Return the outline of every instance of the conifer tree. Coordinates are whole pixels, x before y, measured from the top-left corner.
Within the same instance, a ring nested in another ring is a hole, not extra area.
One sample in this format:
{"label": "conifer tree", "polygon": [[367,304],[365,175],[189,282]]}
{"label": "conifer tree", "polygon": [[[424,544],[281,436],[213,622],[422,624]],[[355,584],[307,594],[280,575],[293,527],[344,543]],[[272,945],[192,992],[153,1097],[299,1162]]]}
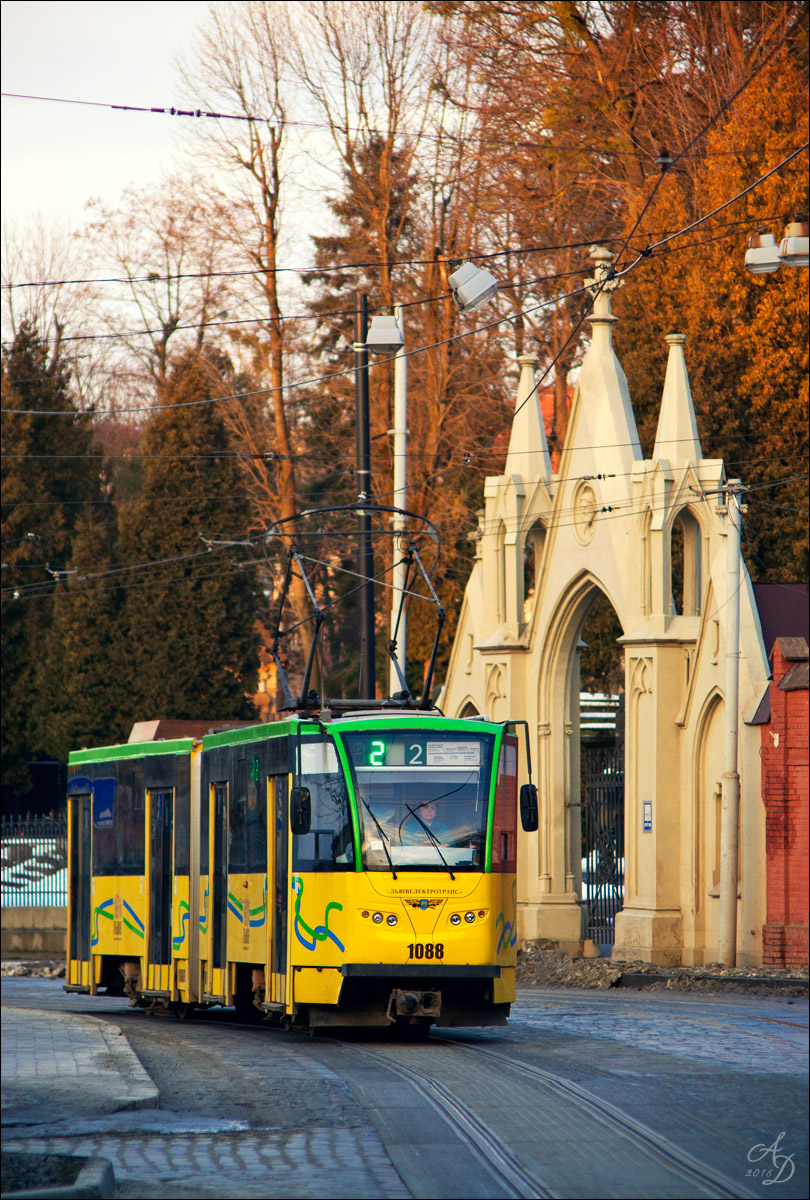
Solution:
{"label": "conifer tree", "polygon": [[55,757],[56,749],[52,720],[59,701],[48,676],[56,572],[67,569],[76,524],[85,503],[100,500],[100,477],[91,460],[92,434],[87,416],[79,416],[70,390],[69,375],[57,348],[50,356],[33,322],[23,321],[2,364],[3,409],[2,424],[2,536],[4,565],[2,599],[2,785],[4,801],[21,797],[29,788],[28,762]]}
{"label": "conifer tree", "polygon": [[51,731],[55,753],[64,762],[71,749],[115,743],[126,740],[129,730],[121,715],[125,657],[119,635],[121,600],[120,577],[116,571],[116,521],[110,519],[108,511],[99,512],[89,507],[77,521],[70,566],[72,572],[56,585],[48,667],[49,684],[55,705]]}
{"label": "conifer tree", "polygon": [[257,605],[255,570],[241,564],[253,556],[246,547],[215,547],[208,555],[199,534],[215,540],[244,539],[251,518],[237,462],[230,450],[226,427],[218,404],[211,403],[217,372],[206,358],[189,351],[172,366],[161,406],[151,418],[144,439],[144,485],[140,498],[120,516],[125,594],[122,630],[127,663],[121,681],[124,723],[156,718],[249,719],[255,715],[246,694],[255,688],[258,638],[254,627]]}

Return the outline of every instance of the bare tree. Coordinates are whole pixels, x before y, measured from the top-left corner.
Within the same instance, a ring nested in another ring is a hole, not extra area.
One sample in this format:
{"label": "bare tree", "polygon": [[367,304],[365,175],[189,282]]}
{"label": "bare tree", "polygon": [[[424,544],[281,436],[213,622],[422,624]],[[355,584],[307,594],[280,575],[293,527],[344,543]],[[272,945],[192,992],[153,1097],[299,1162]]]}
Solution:
{"label": "bare tree", "polygon": [[127,189],[114,210],[92,200],[88,207],[93,216],[83,235],[85,248],[89,249],[99,277],[95,290],[103,295],[96,317],[150,382],[160,400],[165,389],[171,345],[203,347],[209,336],[210,322],[224,314],[225,290],[220,270],[222,241],[217,223],[203,218],[202,206],[196,197],[201,181],[176,175],[155,186]]}
{"label": "bare tree", "polygon": [[75,233],[59,225],[46,225],[41,214],[36,213],[23,226],[4,222],[2,233],[2,322],[4,343],[11,343],[24,321],[33,324],[44,342],[50,345],[49,362],[53,364],[59,360],[70,365],[73,380],[82,407],[90,407],[94,397],[93,383],[98,367],[98,355],[91,345],[72,340],[86,321],[97,298],[97,289],[88,281],[82,246]]}
{"label": "bare tree", "polygon": [[[232,303],[247,319],[231,335],[234,347],[248,356],[251,373],[258,386],[267,386],[263,402],[244,404],[234,400],[226,410],[231,431],[242,449],[256,527],[266,527],[275,519],[292,517],[297,509],[296,448],[290,402],[285,391],[289,338],[282,311],[279,254],[282,242],[282,206],[288,138],[287,119],[290,87],[286,75],[286,54],[291,36],[285,6],[263,2],[212,10],[192,58],[181,69],[189,94],[210,109],[226,111],[232,118],[208,124],[188,148],[194,162],[206,172],[208,182],[203,195],[209,223],[215,224],[226,245],[233,276],[228,285]],[[303,581],[295,577],[292,586],[292,602],[296,621],[303,621],[310,611]],[[305,650],[309,649],[311,630],[307,624],[301,626]]]}

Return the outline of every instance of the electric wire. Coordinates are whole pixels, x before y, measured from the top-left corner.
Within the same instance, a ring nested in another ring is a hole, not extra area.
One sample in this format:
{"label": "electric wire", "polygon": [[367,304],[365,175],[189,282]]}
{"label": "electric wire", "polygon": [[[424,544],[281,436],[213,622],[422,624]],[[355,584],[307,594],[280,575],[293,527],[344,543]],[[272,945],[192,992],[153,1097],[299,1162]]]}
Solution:
{"label": "electric wire", "polygon": [[[161,560],[150,561],[108,569],[101,572],[83,572],[75,582],[80,582],[124,574],[128,571],[170,565],[178,562],[200,559],[211,553],[238,545],[252,544],[258,547],[264,543],[265,535],[263,531],[248,539],[226,543],[202,550]],[[668,510],[670,502],[659,505],[647,504],[639,510],[634,499],[597,507],[596,516],[601,522],[632,517],[645,518],[648,513]],[[2,595],[7,596],[17,592],[16,600],[40,594],[54,594],[55,583],[52,579],[29,584],[9,585],[2,589]],[[570,528],[577,524],[575,519],[558,520],[560,516],[573,517],[574,508],[558,508],[553,505],[546,518],[557,529]],[[810,473],[760,485],[763,489],[808,478]],[[353,575],[367,583],[371,578],[333,563],[329,569]],[[501,525],[499,521],[491,523],[489,531],[477,524],[475,528],[484,536],[491,535]],[[708,503],[709,493],[695,493],[693,504]],[[378,534],[390,538],[397,535],[392,531],[380,530]],[[126,591],[132,585],[123,583],[113,589]],[[167,580],[154,581],[154,586],[163,587]],[[258,559],[250,561],[266,566],[266,560]],[[447,527],[444,522],[438,521],[436,525],[440,529]],[[457,530],[457,521],[448,528]],[[299,532],[295,537],[303,541]],[[317,533],[310,536],[321,536]]]}

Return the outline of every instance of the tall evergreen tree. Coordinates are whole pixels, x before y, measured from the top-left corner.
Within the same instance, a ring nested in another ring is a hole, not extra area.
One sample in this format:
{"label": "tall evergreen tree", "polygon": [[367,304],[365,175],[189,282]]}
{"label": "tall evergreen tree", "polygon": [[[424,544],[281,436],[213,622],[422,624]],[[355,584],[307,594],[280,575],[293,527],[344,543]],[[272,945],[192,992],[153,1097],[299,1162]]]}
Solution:
{"label": "tall evergreen tree", "polygon": [[151,418],[144,439],[144,485],[140,498],[121,514],[121,544],[126,571],[123,633],[126,655],[126,675],[121,679],[124,723],[153,718],[248,719],[255,715],[246,694],[254,689],[258,662],[255,623],[257,604],[255,570],[240,565],[251,553],[243,547],[217,548],[206,555],[199,534],[215,539],[244,539],[251,518],[237,462],[230,452],[227,431],[219,406],[211,401],[217,373],[205,358],[191,351],[173,363],[162,404]]}
{"label": "tall evergreen tree", "polygon": [[51,726],[52,743],[59,758],[65,762],[71,749],[118,742],[126,739],[129,729],[121,715],[121,681],[124,677],[125,657],[119,635],[119,626],[122,595],[116,570],[116,524],[106,514],[89,509],[78,519],[71,558],[71,573],[59,583],[54,597],[48,669],[49,687],[56,700]]}
{"label": "tall evergreen tree", "polygon": [[2,424],[2,533],[4,569],[2,597],[2,786],[4,802],[23,796],[29,789],[28,761],[53,757],[57,753],[52,720],[61,700],[49,683],[48,668],[56,572],[67,568],[77,521],[85,503],[100,500],[100,478],[89,457],[93,437],[87,417],[79,415],[70,390],[69,375],[57,348],[50,356],[33,323],[23,321],[2,364],[3,409]]}

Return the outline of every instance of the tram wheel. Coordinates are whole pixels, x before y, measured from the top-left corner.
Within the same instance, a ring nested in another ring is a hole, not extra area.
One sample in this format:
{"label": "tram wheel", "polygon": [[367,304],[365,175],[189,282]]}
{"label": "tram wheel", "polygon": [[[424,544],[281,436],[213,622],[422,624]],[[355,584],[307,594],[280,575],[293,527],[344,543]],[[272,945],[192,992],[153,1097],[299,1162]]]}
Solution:
{"label": "tram wheel", "polygon": [[176,1016],[183,1021],[188,1021],[193,1019],[196,1013],[196,1006],[189,1002],[172,1002],[172,1009]]}

